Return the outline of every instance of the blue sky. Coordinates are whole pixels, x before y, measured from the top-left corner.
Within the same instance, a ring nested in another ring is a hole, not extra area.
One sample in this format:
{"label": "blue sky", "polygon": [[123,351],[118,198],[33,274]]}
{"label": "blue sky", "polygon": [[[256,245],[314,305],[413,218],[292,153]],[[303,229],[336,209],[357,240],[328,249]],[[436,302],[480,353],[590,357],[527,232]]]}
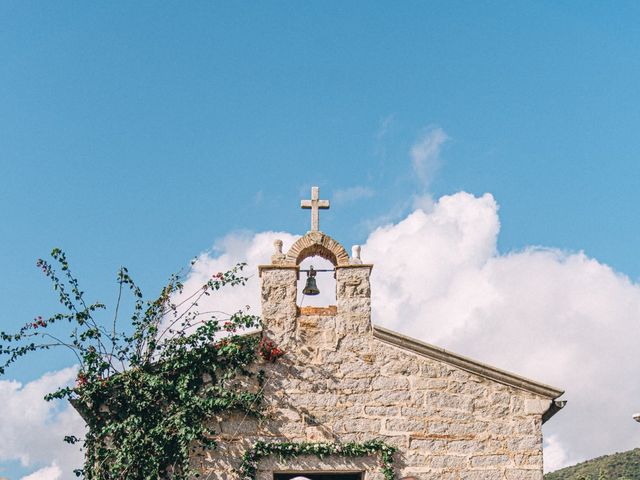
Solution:
{"label": "blue sky", "polygon": [[[301,198],[307,198],[311,184],[321,186],[321,197],[333,200],[331,212],[322,215],[322,228],[345,244],[364,243],[374,226],[403,219],[411,210],[415,197],[429,193],[434,199],[461,191],[492,194],[500,207],[499,252],[506,253],[534,245],[581,251],[637,281],[640,275],[638,206],[640,202],[640,47],[638,2],[272,2],[250,3],[109,2],[105,3],[8,1],[0,3],[0,258],[3,271],[0,328],[9,328],[54,307],[53,296],[34,263],[57,245],[67,251],[87,290],[108,303],[115,294],[115,272],[124,263],[150,294],[173,272],[230,232],[271,230],[305,233],[309,215],[297,209]],[[438,156],[439,168],[421,180],[411,165],[411,149],[422,136],[439,128],[448,137]],[[55,355],[45,365],[23,364],[11,371],[10,378],[29,382],[48,370],[72,364],[70,357]]]}

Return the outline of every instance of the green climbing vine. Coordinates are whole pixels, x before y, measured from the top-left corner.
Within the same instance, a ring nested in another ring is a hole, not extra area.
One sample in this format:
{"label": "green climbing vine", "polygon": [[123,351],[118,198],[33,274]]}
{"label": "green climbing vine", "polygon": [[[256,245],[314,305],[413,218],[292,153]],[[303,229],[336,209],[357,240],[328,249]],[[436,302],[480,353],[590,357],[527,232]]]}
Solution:
{"label": "green climbing vine", "polygon": [[[259,318],[242,309],[229,315],[212,312],[199,312],[198,302],[226,287],[244,285],[247,278],[241,275],[243,265],[213,275],[196,292],[185,292],[179,277],[173,276],[155,300],[145,300],[142,293],[125,268],[120,269],[117,276],[118,300],[112,312],[101,302],[87,303],[64,253],[54,248],[51,261],[38,260],[37,265],[51,281],[64,311],[45,318],[40,315],[22,326],[14,333],[0,332],[0,375],[19,358],[37,351],[58,347],[68,349],[79,364],[76,384],[52,392],[45,399],[68,399],[82,414],[88,426],[83,440],[69,434],[64,441],[81,445],[85,455],[84,467],[76,470],[76,475],[91,480],[141,480],[167,478],[182,480],[199,477],[189,461],[204,448],[215,448],[216,433],[207,421],[214,415],[234,410],[256,417],[261,417],[263,372],[253,367],[258,359],[273,362],[284,354],[275,344],[257,334],[247,335],[247,330],[260,327]],[[130,320],[121,328],[119,320],[129,292]]]}
{"label": "green climbing vine", "polygon": [[248,450],[244,453],[239,473],[243,480],[255,480],[259,460],[272,455],[276,455],[283,459],[304,455],[313,455],[322,458],[332,455],[347,457],[359,457],[380,454],[381,468],[386,480],[394,480],[393,461],[393,456],[398,449],[379,440],[372,440],[361,443],[335,443],[319,442],[315,443],[305,442],[267,442],[259,441],[254,444],[253,448]]}

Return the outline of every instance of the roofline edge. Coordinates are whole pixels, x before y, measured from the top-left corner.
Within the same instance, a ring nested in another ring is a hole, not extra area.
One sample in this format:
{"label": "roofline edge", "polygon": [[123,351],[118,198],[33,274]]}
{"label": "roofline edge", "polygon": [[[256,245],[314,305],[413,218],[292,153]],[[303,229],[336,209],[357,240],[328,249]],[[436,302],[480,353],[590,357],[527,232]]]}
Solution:
{"label": "roofline edge", "polygon": [[444,349],[378,326],[373,326],[373,334],[375,338],[391,344],[448,364],[469,372],[494,381],[552,399],[556,398],[564,394],[563,390],[541,383],[463,356]]}

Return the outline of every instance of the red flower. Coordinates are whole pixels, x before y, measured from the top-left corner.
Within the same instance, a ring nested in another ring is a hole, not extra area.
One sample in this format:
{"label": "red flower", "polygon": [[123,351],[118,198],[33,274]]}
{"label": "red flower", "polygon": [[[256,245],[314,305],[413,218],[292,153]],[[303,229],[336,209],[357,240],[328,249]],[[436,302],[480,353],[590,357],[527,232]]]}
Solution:
{"label": "red flower", "polygon": [[80,372],[77,377],[77,386],[80,387],[85,385],[88,381],[84,374],[81,372]]}
{"label": "red flower", "polygon": [[237,331],[237,327],[234,323],[230,321],[226,321],[225,323],[224,321],[223,327],[226,331],[231,332],[235,332]]}
{"label": "red flower", "polygon": [[273,341],[263,338],[260,342],[258,348],[259,354],[266,360],[271,362],[275,362],[278,358],[282,357],[285,353],[284,351],[276,346]]}

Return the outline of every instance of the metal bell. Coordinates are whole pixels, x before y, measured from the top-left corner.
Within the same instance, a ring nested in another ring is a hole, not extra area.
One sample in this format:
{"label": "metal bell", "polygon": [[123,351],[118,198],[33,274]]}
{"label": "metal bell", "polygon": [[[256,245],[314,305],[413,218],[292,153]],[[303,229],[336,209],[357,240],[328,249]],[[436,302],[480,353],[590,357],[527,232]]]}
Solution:
{"label": "metal bell", "polygon": [[302,294],[311,296],[320,294],[320,292],[317,286],[315,278],[316,272],[312,265],[307,273],[307,278],[305,287]]}

